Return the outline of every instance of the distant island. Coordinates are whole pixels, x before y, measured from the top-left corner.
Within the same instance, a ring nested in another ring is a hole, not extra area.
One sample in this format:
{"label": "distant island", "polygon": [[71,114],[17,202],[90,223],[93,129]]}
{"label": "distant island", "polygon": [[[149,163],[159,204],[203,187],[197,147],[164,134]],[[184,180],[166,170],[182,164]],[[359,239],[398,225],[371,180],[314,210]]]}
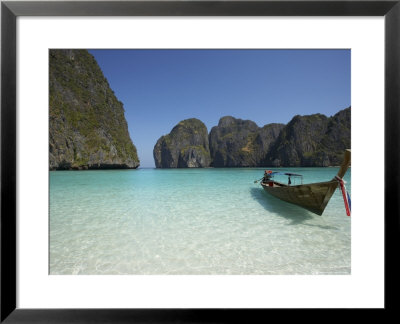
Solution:
{"label": "distant island", "polygon": [[330,117],[320,114],[316,114],[305,116],[296,115],[287,125],[274,123],[259,127],[254,121],[238,119],[231,116],[222,117],[219,121],[218,126],[213,127],[208,135],[206,125],[199,120],[194,118],[181,121],[174,127],[170,133],[160,138],[155,145],[153,152],[156,168],[224,167],[323,167],[340,165],[344,150],[351,147],[351,106]]}

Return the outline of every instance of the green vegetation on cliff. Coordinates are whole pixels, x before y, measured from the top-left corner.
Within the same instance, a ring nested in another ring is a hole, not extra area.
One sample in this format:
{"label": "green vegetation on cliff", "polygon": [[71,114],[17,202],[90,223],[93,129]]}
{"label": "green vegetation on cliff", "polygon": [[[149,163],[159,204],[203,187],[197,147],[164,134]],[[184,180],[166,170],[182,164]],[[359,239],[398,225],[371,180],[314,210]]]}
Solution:
{"label": "green vegetation on cliff", "polygon": [[135,168],[139,166],[139,161],[136,149],[130,138],[127,124],[124,114],[123,104],[117,99],[93,56],[85,50],[50,50],[49,57],[50,64],[49,69],[49,90],[50,98],[49,103],[50,145],[50,169],[81,169],[104,168]]}

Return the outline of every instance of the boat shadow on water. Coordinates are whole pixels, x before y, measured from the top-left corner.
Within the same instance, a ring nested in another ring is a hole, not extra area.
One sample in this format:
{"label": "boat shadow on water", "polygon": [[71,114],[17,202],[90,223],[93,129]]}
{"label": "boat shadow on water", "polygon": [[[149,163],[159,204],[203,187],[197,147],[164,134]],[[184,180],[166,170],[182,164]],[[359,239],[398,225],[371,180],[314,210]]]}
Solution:
{"label": "boat shadow on water", "polygon": [[289,225],[302,225],[319,227],[323,229],[337,229],[336,227],[324,225],[310,224],[305,223],[305,221],[312,220],[315,216],[310,212],[302,208],[280,200],[270,195],[261,188],[250,188],[250,192],[252,197],[262,206],[269,212],[276,214],[290,221]]}

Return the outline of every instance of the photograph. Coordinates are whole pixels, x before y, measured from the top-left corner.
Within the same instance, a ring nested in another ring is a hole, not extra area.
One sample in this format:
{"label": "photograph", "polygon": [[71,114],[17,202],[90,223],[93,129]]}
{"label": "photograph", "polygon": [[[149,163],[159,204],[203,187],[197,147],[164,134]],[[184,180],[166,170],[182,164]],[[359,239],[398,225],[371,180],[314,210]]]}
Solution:
{"label": "photograph", "polygon": [[149,49],[51,48],[49,52],[49,257],[48,274],[53,275],[351,275],[351,49]]}

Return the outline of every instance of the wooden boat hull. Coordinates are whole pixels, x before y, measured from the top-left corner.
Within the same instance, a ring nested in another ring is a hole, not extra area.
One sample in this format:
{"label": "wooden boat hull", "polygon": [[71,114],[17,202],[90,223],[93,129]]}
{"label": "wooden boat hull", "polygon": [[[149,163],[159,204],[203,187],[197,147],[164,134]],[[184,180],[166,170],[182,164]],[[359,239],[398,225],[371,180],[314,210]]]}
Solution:
{"label": "wooden boat hull", "polygon": [[262,187],[270,194],[284,201],[297,205],[310,211],[318,215],[322,215],[330,199],[338,186],[338,181],[334,179],[326,182],[324,182],[289,186],[275,181],[261,182]]}

